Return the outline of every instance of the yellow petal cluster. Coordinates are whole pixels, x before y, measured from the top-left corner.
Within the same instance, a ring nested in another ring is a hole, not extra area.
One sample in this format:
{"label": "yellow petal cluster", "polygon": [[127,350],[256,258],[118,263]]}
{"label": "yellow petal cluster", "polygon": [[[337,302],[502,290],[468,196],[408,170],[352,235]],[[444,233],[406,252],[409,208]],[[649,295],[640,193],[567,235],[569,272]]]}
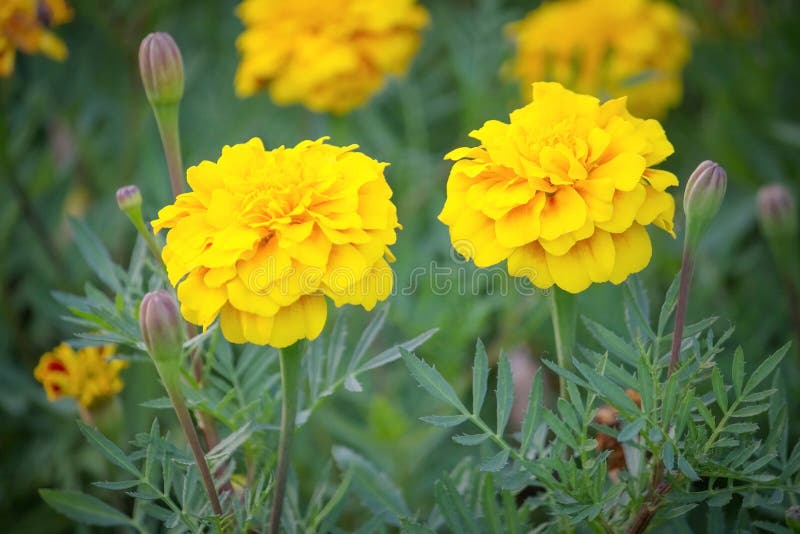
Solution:
{"label": "yellow petal cluster", "polygon": [[528,14],[524,19],[509,26],[508,31],[517,44],[516,56],[507,67],[521,82],[526,97],[531,83],[538,81],[556,81],[577,92],[594,95],[604,99],[628,96],[628,108],[637,116],[658,118],[680,102],[682,95],[681,72],[690,55],[690,45],[687,36],[687,23],[675,6],[663,1],[639,0],[562,0],[545,3]]}
{"label": "yellow petal cluster", "polygon": [[124,384],[119,375],[121,370],[127,367],[128,363],[124,361],[111,359],[117,348],[113,345],[80,348],[76,351],[66,343],[62,343],[51,351],[43,355],[34,371],[35,378],[44,386],[48,399],[52,401],[67,397],[74,397],[79,404],[88,409],[100,404],[122,390]]}
{"label": "yellow petal cluster", "polygon": [[574,93],[553,82],[533,83],[533,102],[511,113],[509,123],[491,120],[469,135],[481,142],[476,148],[461,147],[445,156],[454,161],[447,184],[447,198],[439,219],[448,226],[454,249],[481,268],[507,260],[510,275],[528,277],[535,286],[546,289],[554,284],[571,293],[581,292],[592,283],[610,282],[617,284],[648,265],[652,248],[645,226],[651,223],[673,235],[674,198],[664,189],[679,184],[674,174],[652,168],[674,151],[658,121],[638,119],[627,112],[624,97],[601,104],[596,98]]}
{"label": "yellow petal cluster", "polygon": [[300,103],[312,110],[343,114],[359,106],[382,87],[386,75],[400,75],[405,72],[420,43],[420,31],[428,22],[428,12],[414,0],[245,0],[237,7],[237,13],[246,28],[236,42],[242,58],[234,81],[239,96],[249,96],[266,86],[275,102],[283,105]]}
{"label": "yellow petal cluster", "polygon": [[67,55],[67,49],[63,42],[47,28],[68,22],[72,17],[72,12],[66,0],[3,0],[0,4],[0,77],[8,77],[13,72],[16,50],[29,54],[42,53],[58,61],[63,61]]}
{"label": "yellow petal cluster", "polygon": [[316,141],[304,141],[293,147],[267,151],[256,137],[246,143],[224,147],[218,162],[204,161],[186,172],[191,192],[177,196],[175,203],[162,209],[153,223],[154,230],[170,228],[162,255],[171,283],[176,286],[182,314],[188,321],[206,328],[219,316],[222,333],[229,342],[267,344],[281,349],[301,339],[315,339],[320,333],[327,317],[326,295],[337,305],[358,304],[369,310],[391,293],[394,276],[387,262],[393,259],[387,245],[394,244],[399,226],[391,190],[384,177],[385,165],[355,150],[357,145],[339,147],[325,144],[326,137]]}

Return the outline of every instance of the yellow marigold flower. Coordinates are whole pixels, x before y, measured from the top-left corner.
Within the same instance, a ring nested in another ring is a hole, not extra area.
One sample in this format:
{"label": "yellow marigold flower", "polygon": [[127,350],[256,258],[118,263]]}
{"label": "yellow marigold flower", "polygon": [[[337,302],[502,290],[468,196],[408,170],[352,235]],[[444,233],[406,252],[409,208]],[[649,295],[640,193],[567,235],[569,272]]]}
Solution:
{"label": "yellow marigold flower", "polygon": [[420,43],[419,31],[428,23],[428,12],[413,0],[332,0],[321,2],[314,0],[243,0],[236,11],[246,28],[236,42],[242,58],[234,81],[239,96],[249,96],[266,86],[275,102],[283,105],[300,103],[312,110],[343,114],[360,105],[381,88],[387,74],[400,75],[405,72]]}
{"label": "yellow marigold flower", "polygon": [[395,242],[398,223],[391,190],[383,175],[386,165],[355,151],[357,145],[339,147],[325,144],[326,137],[316,141],[304,141],[293,147],[267,151],[256,137],[246,143],[224,147],[217,163],[206,161],[188,169],[187,178],[192,191],[178,196],[174,204],[161,209],[153,229],[170,228],[162,256],[172,285],[176,285],[182,314],[188,321],[206,328],[219,316],[222,333],[230,342],[266,344],[281,348],[305,338],[314,340],[320,333],[327,317],[326,295],[338,306],[357,303],[369,310],[390,294],[394,278],[387,261],[393,259],[387,247]]}
{"label": "yellow marigold flower", "polygon": [[455,149],[445,157],[454,161],[447,185],[447,199],[439,219],[450,227],[451,241],[458,252],[482,268],[507,260],[510,275],[528,277],[536,287],[547,288],[554,284],[574,294],[594,283],[610,281],[617,284],[648,265],[652,247],[645,226],[652,223],[673,235],[674,198],[664,190],[679,183],[672,173],[651,168],[674,151],[658,121],[635,118],[626,111],[625,97],[601,104],[595,97],[576,94],[553,82],[533,83],[533,102],[510,114],[510,124],[492,120],[469,134],[480,141],[480,147]]}
{"label": "yellow marigold flower", "polygon": [[119,375],[121,370],[127,367],[128,363],[124,361],[111,359],[117,347],[113,345],[94,347],[86,347],[75,351],[67,343],[62,343],[51,351],[43,355],[34,371],[35,378],[44,386],[48,399],[52,401],[67,397],[74,397],[79,404],[87,409],[100,404],[122,390],[124,384]]}
{"label": "yellow marigold flower", "polygon": [[0,76],[7,77],[13,72],[16,49],[29,54],[42,53],[58,61],[63,61],[67,55],[66,45],[47,28],[68,22],[72,17],[72,11],[65,0],[3,0],[0,4]]}
{"label": "yellow marigold flower", "polygon": [[644,0],[564,0],[557,2],[547,2],[527,15],[524,19],[509,26],[508,31],[517,44],[517,56],[506,66],[521,82],[526,95],[531,83],[539,81],[556,81],[580,93],[592,94],[603,99],[628,95],[628,108],[638,116],[659,118],[680,102],[682,94],[681,72],[691,53],[686,29],[688,25],[677,8],[667,2]]}

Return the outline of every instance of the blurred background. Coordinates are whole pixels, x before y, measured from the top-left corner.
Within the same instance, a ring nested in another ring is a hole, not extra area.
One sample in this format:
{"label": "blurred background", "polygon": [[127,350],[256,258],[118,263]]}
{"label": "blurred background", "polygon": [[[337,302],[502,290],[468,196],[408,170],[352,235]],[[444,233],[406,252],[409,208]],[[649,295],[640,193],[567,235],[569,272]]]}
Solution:
{"label": "blurred background", "polygon": [[[170,201],[169,184],[157,130],[138,77],[138,44],[149,31],[172,33],[183,53],[187,83],[180,117],[185,165],[217,159],[222,146],[261,137],[268,148],[329,134],[334,145],[358,143],[367,155],[392,164],[386,172],[404,228],[394,249],[398,288],[406,287],[416,269],[432,264],[475,272],[451,253],[447,230],[436,218],[443,204],[449,165],[441,157],[453,148],[470,144],[466,134],[490,118],[503,119],[523,102],[516,82],[500,76],[501,65],[514,51],[502,28],[539,4],[518,0],[431,0],[423,2],[432,15],[419,52],[406,78],[394,80],[367,105],[342,118],[313,113],[300,106],[276,107],[266,93],[245,100],[236,97],[232,86],[238,59],[234,41],[243,28],[234,14],[235,2],[73,0],[74,20],[54,30],[70,50],[64,63],[19,53],[13,75],[0,81],[0,440],[0,525],[14,525],[16,532],[54,532],[80,529],[48,508],[35,493],[41,487],[80,488],[107,475],[76,429],[74,405],[49,402],[31,374],[41,354],[74,335],[52,291],[79,292],[93,276],[74,245],[68,219],[82,219],[100,236],[117,263],[127,266],[136,233],[116,206],[114,191],[125,184],[137,184],[142,191],[146,219]],[[697,163],[709,158],[725,166],[730,180],[725,204],[704,243],[695,274],[689,321],[718,315],[718,331],[737,325],[730,347],[743,346],[749,369],[793,336],[786,291],[757,224],[755,194],[761,185],[778,182],[797,192],[800,175],[800,6],[792,0],[683,0],[677,3],[692,22],[692,57],[684,72],[683,101],[661,121],[677,152],[660,167],[675,172],[683,184]],[[392,364],[364,380],[365,393],[342,392],[319,411],[297,436],[299,476],[310,488],[333,443],[348,445],[371,459],[398,482],[411,506],[429,510],[432,481],[455,465],[447,433],[417,421],[430,413],[430,399],[420,394],[402,364]],[[411,294],[398,294],[390,300],[389,324],[378,343],[385,347],[435,326],[441,331],[417,352],[467,394],[475,339],[481,337],[495,359],[501,347],[538,358],[553,350],[546,297],[494,291],[483,281],[475,291],[439,293],[424,276]],[[156,412],[138,406],[160,393],[149,365],[135,362],[124,374],[125,429],[129,436],[147,430]],[[651,230],[655,250],[650,266],[636,278],[647,290],[653,315],[680,264],[681,241]],[[625,331],[621,286],[593,286],[580,296],[580,312],[618,332]],[[797,437],[800,363],[796,352],[784,362]],[[354,309],[346,312],[355,325],[365,325],[367,313]],[[679,206],[675,223],[680,239],[683,225]],[[579,343],[589,343],[585,330],[579,328]]]}

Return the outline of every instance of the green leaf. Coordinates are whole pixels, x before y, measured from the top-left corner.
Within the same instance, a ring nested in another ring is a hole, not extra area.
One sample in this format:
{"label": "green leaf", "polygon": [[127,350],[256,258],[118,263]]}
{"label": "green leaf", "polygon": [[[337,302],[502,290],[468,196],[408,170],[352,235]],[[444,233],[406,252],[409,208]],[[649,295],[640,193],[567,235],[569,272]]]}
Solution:
{"label": "green leaf", "polygon": [[514,390],[510,363],[507,357],[502,353],[498,365],[498,374],[496,395],[497,397],[497,404],[496,408],[497,414],[497,434],[502,435],[508,422],[513,404]]}
{"label": "green leaf", "polygon": [[791,342],[788,342],[761,363],[750,377],[744,389],[745,396],[746,395],[753,391],[762,381],[768,377],[781,362],[791,345]]}
{"label": "green leaf", "polygon": [[674,278],[667,291],[664,302],[661,307],[658,323],[658,334],[663,335],[668,321],[675,309],[678,293],[680,272]]}
{"label": "green leaf", "polygon": [[382,352],[376,356],[370,359],[358,369],[359,373],[377,368],[392,362],[400,358],[402,350],[413,351],[424,343],[438,332],[439,328],[433,328],[417,336],[398,345],[392,347]]}
{"label": "green leaf", "polygon": [[133,521],[129,517],[95,497],[83,493],[72,491],[45,489],[40,489],[39,494],[46,503],[60,513],[76,521],[84,524],[102,526],[115,526],[132,525]]}
{"label": "green leaf", "polygon": [[744,407],[737,410],[730,416],[736,418],[745,417],[751,417],[762,413],[766,411],[771,407],[770,403],[763,403]]}
{"label": "green leaf", "polygon": [[484,516],[486,520],[488,532],[492,534],[502,534],[503,531],[500,520],[500,514],[497,501],[497,492],[494,483],[493,474],[487,474],[484,479],[481,489],[481,505]]}
{"label": "green leaf", "polygon": [[171,400],[167,397],[161,397],[159,398],[153,399],[140,403],[139,405],[146,408],[153,409],[174,409]]}
{"label": "green leaf", "polygon": [[443,478],[434,484],[436,502],[451,532],[468,533],[478,534],[478,530],[461,496],[448,478]]}
{"label": "green leaf", "polygon": [[143,482],[140,480],[126,480],[122,481],[102,481],[92,482],[92,485],[98,487],[105,489],[117,491],[122,490],[128,489],[138,485]]}
{"label": "green leaf", "polygon": [[116,273],[115,267],[106,248],[100,240],[90,229],[87,224],[76,218],[70,218],[70,224],[73,234],[75,242],[87,264],[107,286],[116,293],[124,293]]}
{"label": "green leaf", "polygon": [[522,425],[521,434],[521,451],[524,455],[528,449],[535,430],[538,426],[541,418],[541,409],[543,405],[543,389],[542,372],[537,372],[534,378],[529,395],[528,404]]}
{"label": "green leaf", "polygon": [[729,433],[737,434],[741,433],[745,433],[754,432],[759,428],[758,424],[752,423],[735,423],[724,427],[723,431]]}
{"label": "green leaf", "polygon": [[733,493],[728,491],[724,491],[712,497],[706,502],[709,507],[722,507],[728,504],[732,500]]}
{"label": "green leaf", "polygon": [[693,481],[699,480],[699,477],[695,471],[682,454],[678,459],[678,469],[688,478]]}
{"label": "green leaf", "polygon": [[485,472],[498,472],[507,464],[509,456],[509,449],[504,449],[491,457],[486,459],[480,464],[479,469]]}
{"label": "green leaf", "polygon": [[665,442],[662,451],[662,460],[668,472],[672,472],[674,470],[675,460],[675,452],[671,442]]}
{"label": "green leaf", "polygon": [[545,420],[547,424],[559,440],[561,440],[564,444],[573,449],[578,449],[578,445],[576,439],[572,433],[564,423],[552,412],[548,409],[544,409],[543,414]]}
{"label": "green leaf", "polygon": [[386,475],[378,470],[368,461],[350,449],[336,445],[332,452],[335,461],[343,472],[353,468],[353,487],[369,509],[374,513],[388,513],[393,523],[399,525],[399,519],[410,515],[409,509],[404,500],[400,491]]}
{"label": "green leaf", "polygon": [[592,368],[576,360],[574,363],[575,366],[587,380],[595,391],[609,403],[621,412],[629,414],[639,414],[641,410],[625,392],[621,387],[614,383],[606,377],[599,374]]}
{"label": "green leaf", "polygon": [[472,394],[473,402],[473,415],[479,416],[487,392],[488,372],[488,357],[484,345],[480,339],[477,339],[476,346],[473,369],[473,390]]}
{"label": "green leaf", "polygon": [[467,411],[450,384],[442,377],[440,373],[416,356],[401,348],[402,357],[405,363],[412,375],[423,388],[433,396],[442,401],[463,412]]}
{"label": "green leaf", "polygon": [[381,306],[378,311],[364,330],[356,346],[352,357],[348,364],[347,370],[350,374],[356,369],[380,331],[384,325],[389,309],[389,305]]}
{"label": "green leaf", "polygon": [[487,439],[490,435],[487,433],[481,434],[468,434],[456,435],[452,437],[453,441],[459,444],[466,446],[473,446],[481,443]]}
{"label": "green leaf", "polygon": [[610,353],[620,358],[630,365],[635,366],[640,358],[638,352],[623,339],[615,333],[600,324],[593,321],[586,317],[582,317],[583,322],[594,338]]}
{"label": "green leaf", "polygon": [[430,424],[441,427],[453,427],[465,422],[468,418],[468,416],[462,415],[432,415],[430,416],[426,416],[419,418],[423,421]]}
{"label": "green leaf", "polygon": [[645,425],[646,422],[646,418],[639,418],[634,421],[625,425],[618,435],[617,440],[620,442],[626,442],[636,437]]}
{"label": "green leaf", "polygon": [[744,355],[741,346],[740,346],[735,350],[732,367],[732,376],[734,388],[737,397],[741,397],[742,393],[744,380]]}
{"label": "green leaf", "polygon": [[718,366],[715,366],[712,371],[711,380],[712,378],[712,386],[715,397],[717,403],[724,412],[727,411],[728,407],[727,393],[725,389],[721,372]]}
{"label": "green leaf", "polygon": [[134,476],[141,478],[141,473],[119,447],[109,440],[99,432],[80,421],[78,421],[79,428],[88,441],[110,461]]}

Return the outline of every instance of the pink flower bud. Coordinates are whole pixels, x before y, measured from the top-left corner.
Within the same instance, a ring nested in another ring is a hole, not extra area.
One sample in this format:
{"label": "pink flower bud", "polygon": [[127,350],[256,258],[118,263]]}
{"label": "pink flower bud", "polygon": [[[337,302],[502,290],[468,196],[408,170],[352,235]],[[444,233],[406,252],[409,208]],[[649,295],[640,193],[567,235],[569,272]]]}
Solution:
{"label": "pink flower bud", "polygon": [[136,210],[140,209],[142,202],[142,197],[140,191],[136,185],[128,185],[117,190],[116,195],[117,202],[119,207],[122,211],[127,213],[130,210]]}
{"label": "pink flower bud", "polygon": [[182,98],[184,89],[183,66],[181,54],[175,41],[169,34],[162,32],[148,34],[140,44],[139,55],[140,72],[148,100],[153,106],[162,105],[177,104]]}
{"label": "pink flower bud", "polygon": [[184,337],[183,333],[184,323],[180,315],[176,301],[171,294],[163,290],[158,290],[145,295],[141,303],[139,320],[143,338],[148,351],[152,358],[158,362],[180,359]]}
{"label": "pink flower bud", "polygon": [[757,197],[758,218],[764,233],[769,239],[781,239],[795,237],[798,231],[798,218],[795,204],[790,190],[781,184],[772,184],[759,189]]}

